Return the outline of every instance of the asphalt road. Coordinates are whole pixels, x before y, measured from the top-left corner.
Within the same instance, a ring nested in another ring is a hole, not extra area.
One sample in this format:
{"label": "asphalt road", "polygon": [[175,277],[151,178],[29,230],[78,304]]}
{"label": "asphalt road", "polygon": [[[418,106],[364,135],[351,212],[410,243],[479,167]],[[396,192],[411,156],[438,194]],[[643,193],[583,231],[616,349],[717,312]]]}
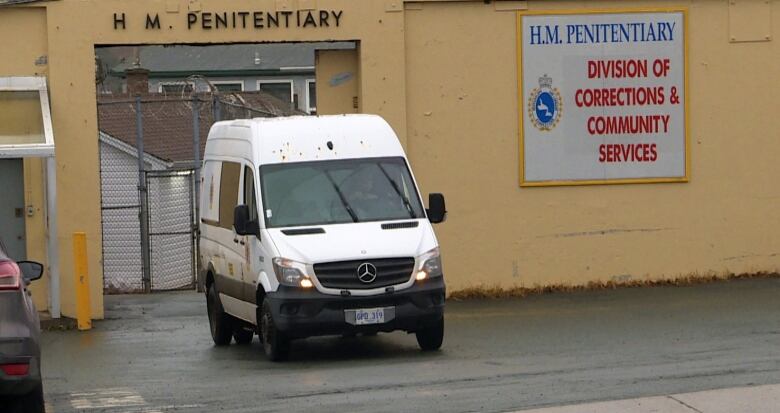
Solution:
{"label": "asphalt road", "polygon": [[214,347],[209,335],[204,296],[193,293],[171,293],[142,296],[111,296],[106,299],[107,318],[89,332],[63,331],[45,332],[43,342],[44,385],[49,412],[181,412],[332,411],[348,412],[444,411],[503,411],[595,401],[620,399],[743,386],[780,383],[780,279],[753,279],[683,287],[656,287],[544,295],[515,300],[447,302],[446,335],[442,352],[421,353],[413,336],[399,333],[353,338],[328,337],[295,342],[289,363],[267,362],[256,337],[251,346]]}

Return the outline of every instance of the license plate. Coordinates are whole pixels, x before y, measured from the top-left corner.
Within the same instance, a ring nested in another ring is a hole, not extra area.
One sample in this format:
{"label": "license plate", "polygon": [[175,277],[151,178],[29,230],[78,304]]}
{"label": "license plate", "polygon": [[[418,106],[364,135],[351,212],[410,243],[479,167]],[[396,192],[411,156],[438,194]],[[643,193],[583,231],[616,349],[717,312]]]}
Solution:
{"label": "license plate", "polygon": [[384,308],[375,308],[373,309],[359,309],[355,310],[355,325],[360,325],[381,324],[385,322],[385,312]]}

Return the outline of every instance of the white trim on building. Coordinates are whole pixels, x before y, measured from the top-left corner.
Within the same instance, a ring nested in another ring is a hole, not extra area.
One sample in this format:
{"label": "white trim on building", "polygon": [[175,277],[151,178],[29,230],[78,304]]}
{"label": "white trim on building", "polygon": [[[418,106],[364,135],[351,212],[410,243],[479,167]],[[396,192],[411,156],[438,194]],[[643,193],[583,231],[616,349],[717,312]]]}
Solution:
{"label": "white trim on building", "polygon": [[210,80],[210,84],[217,86],[218,90],[219,89],[219,85],[240,85],[240,91],[244,91],[245,89],[244,82],[241,80]]}
{"label": "white trim on building", "polygon": [[[104,132],[100,131],[99,134],[99,141],[115,148],[137,159],[137,149],[134,147]],[[151,170],[168,169],[173,168],[173,163],[162,159],[145,152],[144,155],[144,161],[152,166]]]}
{"label": "white trim on building", "polygon": [[[316,113],[316,101],[314,106],[312,104],[311,92],[310,85],[315,83],[315,89],[316,87],[316,79],[307,79],[305,82],[306,109],[306,113],[311,114]],[[316,93],[316,88],[315,92]]]}
{"label": "white trim on building", "polygon": [[[164,93],[164,86],[178,86],[183,88],[183,93],[189,93],[195,91],[196,86],[194,82],[186,81],[168,81],[162,82],[162,81],[157,84],[158,93]],[[186,86],[189,86],[191,90],[186,92]]]}
{"label": "white trim on building", "polygon": [[290,87],[290,102],[294,102],[294,95],[295,97],[294,88],[294,79],[262,79],[257,81],[257,90],[262,91],[261,86],[263,84],[274,84],[289,83]]}

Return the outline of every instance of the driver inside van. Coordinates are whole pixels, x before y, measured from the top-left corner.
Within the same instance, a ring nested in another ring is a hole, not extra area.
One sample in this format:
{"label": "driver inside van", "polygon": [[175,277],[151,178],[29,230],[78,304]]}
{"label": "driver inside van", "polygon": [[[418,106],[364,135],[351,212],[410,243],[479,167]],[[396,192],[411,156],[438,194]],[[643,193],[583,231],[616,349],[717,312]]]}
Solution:
{"label": "driver inside van", "polygon": [[386,179],[374,164],[361,169],[344,181],[344,194],[347,201],[360,220],[367,219],[388,218],[392,210],[398,209],[393,204],[395,200]]}

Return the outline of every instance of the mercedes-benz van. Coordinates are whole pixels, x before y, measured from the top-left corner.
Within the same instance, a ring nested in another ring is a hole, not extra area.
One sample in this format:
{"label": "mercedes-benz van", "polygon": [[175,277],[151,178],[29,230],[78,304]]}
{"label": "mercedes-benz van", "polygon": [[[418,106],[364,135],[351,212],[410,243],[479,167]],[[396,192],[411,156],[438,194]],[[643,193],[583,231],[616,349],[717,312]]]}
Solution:
{"label": "mercedes-benz van", "polygon": [[414,333],[422,350],[438,350],[443,341],[445,290],[439,247],[431,223],[443,222],[447,214],[442,194],[430,194],[426,211],[403,149],[392,129],[381,117],[370,115],[339,115],[252,119],[216,122],[210,130],[204,154],[200,192],[199,288],[205,291],[211,334],[216,345],[246,344],[258,333],[268,358],[276,361],[287,357],[291,340],[320,335],[370,335],[398,330]]}

